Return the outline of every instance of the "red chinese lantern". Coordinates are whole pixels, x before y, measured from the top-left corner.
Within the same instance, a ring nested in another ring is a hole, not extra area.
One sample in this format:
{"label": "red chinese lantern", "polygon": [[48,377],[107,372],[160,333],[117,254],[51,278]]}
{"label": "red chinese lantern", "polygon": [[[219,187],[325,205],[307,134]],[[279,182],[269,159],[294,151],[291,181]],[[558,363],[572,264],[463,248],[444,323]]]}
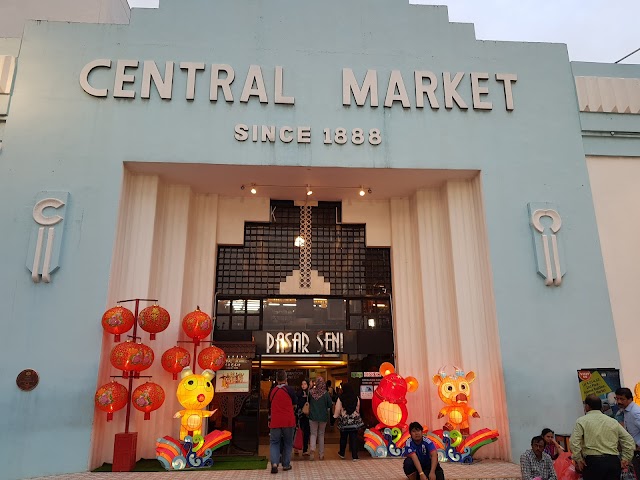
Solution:
{"label": "red chinese lantern", "polygon": [[114,340],[119,343],[120,340],[120,335],[130,330],[135,322],[134,314],[126,308],[121,306],[116,306],[106,311],[102,317],[102,325],[105,331],[114,335]]}
{"label": "red chinese lantern", "polygon": [[186,315],[183,320],[182,326],[187,336],[193,339],[195,345],[199,345],[201,340],[211,334],[213,324],[210,316],[204,312],[202,312],[198,306],[196,310]]}
{"label": "red chinese lantern", "polygon": [[162,367],[168,372],[173,374],[173,379],[176,380],[178,375],[183,369],[185,367],[189,366],[191,362],[190,354],[187,350],[181,347],[175,346],[164,352],[161,358]]}
{"label": "red chinese lantern", "polygon": [[138,313],[138,322],[141,328],[150,334],[150,340],[155,340],[155,334],[164,331],[168,326],[170,322],[170,316],[167,310],[157,305],[147,307]]}
{"label": "red chinese lantern", "polygon": [[154,359],[154,354],[152,349],[144,344],[140,344],[130,341],[126,341],[115,346],[112,350],[110,358],[112,365],[116,368],[123,371],[123,377],[127,379],[129,372],[136,372],[137,376],[142,371],[150,367]]}
{"label": "red chinese lantern", "polygon": [[157,410],[163,403],[165,399],[165,393],[161,386],[151,381],[137,387],[132,394],[132,404],[134,408],[145,413],[144,420],[150,420],[150,412]]}
{"label": "red chinese lantern", "polygon": [[101,410],[107,412],[107,421],[111,421],[113,418],[113,412],[117,411],[125,407],[128,401],[128,391],[126,387],[121,384],[114,381],[112,381],[98,388],[95,395],[95,406]]}
{"label": "red chinese lantern", "polygon": [[214,346],[209,347],[205,348],[199,353],[198,358],[198,363],[202,369],[209,369],[215,371],[217,371],[224,367],[226,360],[226,355],[224,351],[218,347]]}

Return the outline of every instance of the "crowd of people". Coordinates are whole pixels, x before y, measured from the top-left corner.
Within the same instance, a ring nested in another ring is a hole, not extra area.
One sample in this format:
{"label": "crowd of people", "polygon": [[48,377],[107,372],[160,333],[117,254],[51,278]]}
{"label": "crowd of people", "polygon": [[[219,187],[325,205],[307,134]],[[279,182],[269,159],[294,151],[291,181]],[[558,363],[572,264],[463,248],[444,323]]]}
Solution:
{"label": "crowd of people", "polygon": [[271,473],[278,473],[279,464],[284,472],[292,469],[291,460],[296,427],[300,430],[302,454],[312,460],[319,459],[324,461],[325,451],[325,432],[328,424],[332,425],[337,421],[340,432],[340,448],[338,454],[344,460],[348,442],[353,461],[358,461],[357,432],[364,424],[359,415],[360,401],[353,386],[347,383],[343,384],[341,388],[333,388],[331,381],[326,381],[319,375],[312,384],[307,380],[302,380],[300,388],[297,392],[287,384],[287,374],[283,369],[276,373],[276,384],[269,394],[270,459],[271,465]]}
{"label": "crowd of people", "polygon": [[577,419],[569,441],[569,453],[557,442],[553,431],[547,428],[543,429],[540,435],[533,437],[531,441],[531,448],[521,455],[520,461],[522,473],[522,480],[561,480],[577,478],[581,475],[584,480],[619,480],[623,478],[636,479],[640,478],[640,407],[634,401],[630,388],[618,388],[615,393],[616,403],[622,415],[620,421],[603,413],[603,402],[597,395],[586,396],[584,403],[585,415]]}
{"label": "crowd of people", "polygon": [[[630,388],[619,388],[615,393],[616,403],[623,417],[619,421],[603,413],[602,399],[595,395],[586,396],[584,403],[585,415],[577,419],[568,447],[569,452],[557,441],[553,430],[545,428],[531,440],[531,446],[520,458],[522,480],[555,480],[576,479],[581,475],[584,480],[619,480],[626,477],[640,479],[640,445],[640,406],[635,403]],[[364,426],[360,413],[360,400],[354,387],[348,383],[343,383],[340,389],[334,389],[330,382],[319,376],[311,383],[304,379],[298,392],[288,385],[286,372],[280,369],[276,376],[277,383],[269,394],[270,416],[270,451],[271,473],[277,473],[281,464],[283,472],[290,470],[296,428],[300,429],[302,454],[312,460],[323,460],[325,455],[325,433],[327,424],[335,420],[340,431],[339,458],[345,459],[348,444],[353,461],[358,461],[358,430]],[[413,421],[409,426],[410,437],[405,446],[404,474],[411,480],[444,480],[444,473],[438,462],[437,450],[433,442],[424,437],[423,426]]]}
{"label": "crowd of people", "polygon": [[[312,384],[307,380],[302,380],[300,388],[297,392],[287,384],[287,374],[283,369],[276,373],[276,384],[269,393],[270,460],[272,473],[277,474],[281,465],[283,471],[292,470],[291,461],[297,427],[302,438],[301,447],[303,456],[308,456],[310,460],[324,460],[325,450],[325,433],[327,425],[335,422],[340,432],[340,439],[338,455],[341,459],[345,459],[348,445],[352,461],[358,461],[358,432],[364,425],[360,413],[360,400],[353,385],[345,382],[339,387],[333,388],[331,383],[318,375]],[[418,480],[424,477],[430,480],[444,480],[444,474],[438,463],[436,447],[431,441],[423,437],[423,427],[414,421],[409,427],[411,436],[406,445],[406,458],[403,467],[405,474],[409,479]]]}

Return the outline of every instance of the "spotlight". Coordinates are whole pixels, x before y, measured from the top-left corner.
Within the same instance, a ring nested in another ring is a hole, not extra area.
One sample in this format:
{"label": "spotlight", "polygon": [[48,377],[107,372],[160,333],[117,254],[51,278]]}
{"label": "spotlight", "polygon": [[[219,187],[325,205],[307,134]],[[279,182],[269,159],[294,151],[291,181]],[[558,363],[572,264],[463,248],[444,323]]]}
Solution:
{"label": "spotlight", "polygon": [[365,196],[366,192],[365,192],[363,187],[360,187],[359,194],[361,196]]}
{"label": "spotlight", "polygon": [[308,184],[306,187],[306,192],[307,196],[309,196],[313,194],[313,192]]}
{"label": "spotlight", "polygon": [[257,192],[255,184],[253,184],[251,189],[250,192],[255,195]]}

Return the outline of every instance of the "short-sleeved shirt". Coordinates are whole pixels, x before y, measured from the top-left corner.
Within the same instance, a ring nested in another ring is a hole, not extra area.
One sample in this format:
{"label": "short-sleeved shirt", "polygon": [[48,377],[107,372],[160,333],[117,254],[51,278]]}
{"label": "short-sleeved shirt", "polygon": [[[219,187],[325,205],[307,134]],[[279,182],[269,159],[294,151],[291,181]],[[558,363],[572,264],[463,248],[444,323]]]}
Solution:
{"label": "short-sleeved shirt", "polygon": [[406,443],[405,448],[405,456],[409,457],[408,456],[414,453],[417,454],[419,460],[421,464],[426,462],[430,463],[431,459],[430,455],[432,451],[436,451],[436,446],[431,440],[423,438],[421,442],[416,444],[413,439],[409,438]]}

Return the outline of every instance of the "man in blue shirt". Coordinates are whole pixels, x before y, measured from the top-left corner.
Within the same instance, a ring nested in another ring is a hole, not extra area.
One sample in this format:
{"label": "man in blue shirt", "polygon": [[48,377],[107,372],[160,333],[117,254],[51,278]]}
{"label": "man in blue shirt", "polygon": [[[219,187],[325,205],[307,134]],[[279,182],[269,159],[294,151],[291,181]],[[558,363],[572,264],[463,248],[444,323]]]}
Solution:
{"label": "man in blue shirt", "polygon": [[421,424],[417,422],[412,422],[409,426],[409,430],[411,438],[407,440],[405,447],[405,457],[403,468],[405,474],[409,480],[445,480],[444,473],[438,462],[437,450],[434,444],[428,439],[423,437],[423,428]]}
{"label": "man in blue shirt", "polygon": [[640,406],[633,401],[633,396],[631,390],[628,388],[618,388],[615,393],[616,402],[618,406],[624,413],[624,425],[626,429],[633,438],[636,445],[636,449],[633,456],[632,463],[636,476],[640,475]]}

